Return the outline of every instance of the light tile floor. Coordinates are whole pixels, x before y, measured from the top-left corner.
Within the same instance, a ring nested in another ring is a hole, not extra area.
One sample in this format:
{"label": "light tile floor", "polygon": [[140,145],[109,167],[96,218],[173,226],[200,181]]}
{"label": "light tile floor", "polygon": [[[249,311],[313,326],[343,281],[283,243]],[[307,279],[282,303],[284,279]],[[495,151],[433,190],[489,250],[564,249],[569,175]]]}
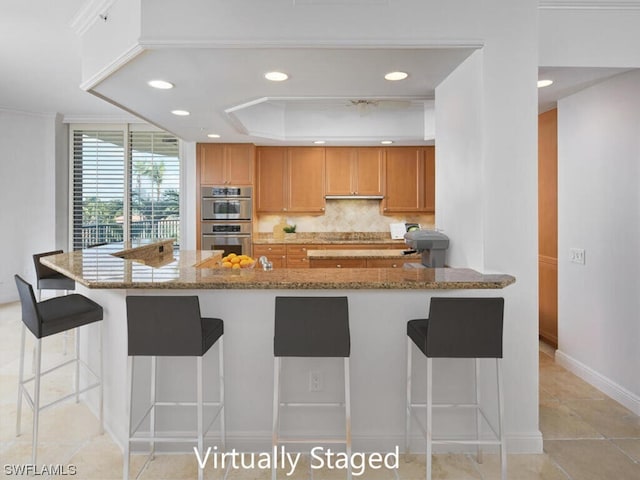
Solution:
{"label": "light tile floor", "polygon": [[[543,434],[545,454],[536,455],[508,455],[509,480],[640,480],[640,418],[553,362],[553,351],[541,345],[540,358],[540,428]],[[120,479],[122,474],[122,453],[108,435],[98,435],[98,421],[84,404],[70,402],[45,412],[41,417],[39,464],[70,464],[78,468],[75,476],[36,477],[41,478],[92,480]],[[8,475],[5,465],[30,462],[31,415],[28,407],[23,407],[23,434],[15,438],[17,383],[21,324],[19,303],[0,305],[0,454],[1,478],[22,478]],[[434,479],[461,480],[499,480],[499,460],[497,455],[485,455],[483,464],[477,464],[471,455],[434,455]],[[146,467],[140,478],[144,480],[175,480],[196,478],[196,463],[193,455],[160,455]],[[400,460],[399,470],[367,470],[360,478],[364,480],[416,480],[424,478],[424,456],[420,455],[407,462]],[[270,472],[263,470],[250,470],[219,472],[207,468],[205,478],[219,480],[269,480]],[[296,480],[343,480],[344,472],[324,470],[311,471],[306,460],[306,468],[298,468],[294,476],[286,477],[283,471],[278,477]],[[51,398],[72,388],[72,368],[58,374],[43,386],[44,398]],[[44,340],[44,364],[53,365],[62,358],[62,335]],[[136,455],[132,461],[132,470],[142,465],[143,460]],[[27,352],[31,352],[32,340],[28,334]],[[27,372],[32,367],[27,359]]]}

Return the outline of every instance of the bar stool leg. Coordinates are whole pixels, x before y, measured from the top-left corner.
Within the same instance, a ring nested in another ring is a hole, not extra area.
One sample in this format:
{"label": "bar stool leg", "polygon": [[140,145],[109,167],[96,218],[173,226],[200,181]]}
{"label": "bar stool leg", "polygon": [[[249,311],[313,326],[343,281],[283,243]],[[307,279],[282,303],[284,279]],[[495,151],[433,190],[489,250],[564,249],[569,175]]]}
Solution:
{"label": "bar stool leg", "polygon": [[280,357],[274,357],[274,382],[273,389],[274,393],[273,404],[273,414],[272,437],[272,450],[273,454],[272,463],[272,480],[276,480],[277,474],[277,452],[279,429],[279,379],[281,367],[281,361]]}
{"label": "bar stool leg", "polygon": [[[475,401],[476,407],[475,411],[476,423],[476,438],[479,442],[480,440],[481,424],[482,420],[480,412],[480,397],[479,374],[479,367],[480,359],[476,358],[474,361],[475,390]],[[480,444],[477,445],[476,460],[480,465],[483,461],[482,449]]]}
{"label": "bar stool leg", "polygon": [[[204,452],[204,441],[203,408],[204,399],[203,396],[203,373],[202,356],[198,356],[197,359],[197,431],[198,439],[197,437],[198,449],[201,454]],[[198,468],[198,480],[203,480],[204,474],[204,468]]]}
{"label": "bar stool leg", "polygon": [[406,407],[405,444],[405,462],[409,462],[410,448],[411,424],[411,412],[412,390],[412,341],[410,337],[408,337],[407,346],[407,378]]}
{"label": "bar stool leg", "polygon": [[427,377],[426,408],[426,480],[432,480],[432,406],[433,408],[432,399],[432,385],[433,381],[432,374],[432,358],[427,357]]}
{"label": "bar stool leg", "polygon": [[75,328],[75,374],[74,378],[75,384],[75,393],[76,391],[75,399],[76,403],[79,403],[79,393],[80,371],[80,341],[79,328]]}
{"label": "bar stool leg", "polygon": [[220,399],[221,407],[219,415],[220,415],[220,421],[221,443],[222,451],[226,451],[226,440],[225,417],[225,406],[224,383],[224,365],[223,342],[223,336],[221,336],[218,341],[219,343],[219,381]]}
{"label": "bar stool leg", "polygon": [[21,415],[23,395],[24,369],[24,356],[25,352],[26,332],[26,326],[23,322],[22,327],[21,342],[19,374],[18,396],[17,405],[16,433],[16,436],[20,436],[21,432]]}
{"label": "bar stool leg", "polygon": [[32,449],[32,464],[36,466],[37,454],[37,445],[39,421],[40,403],[40,386],[41,366],[42,340],[37,338],[36,343],[36,359],[34,385],[34,391],[33,422]]}
{"label": "bar stool leg", "polygon": [[[66,356],[67,354],[67,342],[69,337],[70,331],[69,332],[68,330],[64,332],[63,337],[63,355]],[[69,295],[69,291],[67,290],[65,290],[65,295]]]}
{"label": "bar stool leg", "polygon": [[156,417],[156,394],[157,390],[156,386],[157,378],[157,356],[151,356],[151,369],[150,376],[151,380],[150,391],[150,402],[151,406],[150,417],[150,457],[152,461],[155,457],[155,443],[154,439],[155,435]]}
{"label": "bar stool leg", "polygon": [[498,407],[499,411],[498,420],[498,432],[500,436],[501,473],[501,480],[507,480],[507,463],[506,442],[504,432],[504,409],[503,390],[502,367],[501,360],[496,357],[497,386],[498,384]]}
{"label": "bar stool leg", "polygon": [[128,355],[127,362],[127,385],[128,391],[126,408],[128,413],[127,425],[126,426],[127,439],[124,447],[123,458],[123,480],[129,480],[130,460],[130,444],[132,416],[133,379],[133,357]]}
{"label": "bar stool leg", "polygon": [[104,396],[103,381],[104,377],[103,360],[103,329],[102,322],[98,322],[99,334],[99,373],[100,377],[99,382],[99,414],[100,428],[99,432],[101,435],[104,434]]}
{"label": "bar stool leg", "polygon": [[[344,362],[345,395],[346,443],[346,449],[349,460],[352,458],[352,442],[351,419],[351,406],[350,383],[350,366],[349,357],[345,357]],[[352,480],[352,474],[351,461],[349,461],[347,465],[347,479]]]}

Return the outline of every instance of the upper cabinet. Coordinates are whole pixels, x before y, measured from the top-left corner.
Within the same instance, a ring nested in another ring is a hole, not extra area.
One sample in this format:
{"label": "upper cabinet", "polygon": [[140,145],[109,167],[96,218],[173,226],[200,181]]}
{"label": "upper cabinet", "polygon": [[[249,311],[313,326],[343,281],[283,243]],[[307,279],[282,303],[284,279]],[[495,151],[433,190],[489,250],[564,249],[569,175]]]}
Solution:
{"label": "upper cabinet", "polygon": [[433,213],[435,209],[435,147],[394,147],[386,149],[385,176],[385,197],[381,205],[382,210],[384,214],[408,213]]}
{"label": "upper cabinet", "polygon": [[340,195],[361,196],[382,195],[384,184],[384,165],[385,153],[384,148],[366,147],[332,147],[325,149],[326,155],[326,195]]}
{"label": "upper cabinet", "polygon": [[251,185],[253,181],[255,150],[256,147],[252,144],[228,144],[204,143],[197,146],[197,155],[200,171],[200,183],[203,185]]}
{"label": "upper cabinet", "polygon": [[324,189],[325,167],[325,149],[316,147],[258,147],[256,169],[257,174],[256,203],[257,211],[263,213],[285,213],[289,212],[315,214],[323,214],[325,209]]}

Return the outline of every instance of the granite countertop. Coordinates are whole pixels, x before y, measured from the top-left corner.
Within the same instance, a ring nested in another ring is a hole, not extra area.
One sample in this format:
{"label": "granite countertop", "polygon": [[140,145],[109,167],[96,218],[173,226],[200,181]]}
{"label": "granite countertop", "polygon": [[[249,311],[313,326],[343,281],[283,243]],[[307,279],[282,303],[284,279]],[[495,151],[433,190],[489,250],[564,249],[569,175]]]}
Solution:
{"label": "granite countertop", "polygon": [[272,233],[257,232],[253,234],[252,243],[257,244],[346,244],[352,243],[355,244],[384,244],[397,243],[399,248],[403,248],[406,246],[404,239],[392,239],[389,232],[303,232],[292,234],[287,234],[282,238],[274,238]]}
{"label": "granite countertop", "polygon": [[515,277],[504,274],[484,274],[470,269],[458,268],[364,268],[342,269],[326,268],[276,269],[267,272],[257,268],[232,271],[220,268],[197,268],[219,251],[175,251],[160,256],[153,262],[121,258],[111,254],[124,250],[121,245],[110,245],[44,257],[41,262],[55,270],[68,276],[88,288],[109,289],[339,289],[501,289],[515,282]]}
{"label": "granite countertop", "polygon": [[310,259],[400,259],[411,259],[419,263],[421,260],[421,255],[416,253],[407,255],[403,255],[404,249],[378,249],[356,250],[319,250],[307,250],[307,257]]}

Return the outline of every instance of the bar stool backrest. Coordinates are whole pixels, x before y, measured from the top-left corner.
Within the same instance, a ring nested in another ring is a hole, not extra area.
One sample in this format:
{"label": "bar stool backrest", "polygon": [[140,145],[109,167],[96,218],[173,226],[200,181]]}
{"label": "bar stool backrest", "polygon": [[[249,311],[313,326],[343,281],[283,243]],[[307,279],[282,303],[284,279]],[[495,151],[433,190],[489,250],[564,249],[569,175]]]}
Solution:
{"label": "bar stool backrest", "polygon": [[52,269],[40,263],[40,258],[63,253],[63,250],[57,250],[53,251],[35,254],[34,253],[33,257],[38,284],[41,279],[54,276],[59,275],[59,273]]}
{"label": "bar stool backrest", "polygon": [[32,333],[38,338],[42,338],[42,321],[38,309],[36,300],[32,286],[18,275],[14,275],[14,277],[21,303],[22,313],[22,320]]}
{"label": "bar stool backrest", "polygon": [[427,357],[456,358],[502,358],[504,298],[447,298],[436,297],[431,299],[427,335]]}
{"label": "bar stool backrest", "polygon": [[347,297],[276,297],[275,310],[274,357],[350,357],[350,338],[348,304]]}
{"label": "bar stool backrest", "polygon": [[199,356],[203,354],[203,333],[198,296],[127,296],[126,300],[128,332],[128,356]]}

